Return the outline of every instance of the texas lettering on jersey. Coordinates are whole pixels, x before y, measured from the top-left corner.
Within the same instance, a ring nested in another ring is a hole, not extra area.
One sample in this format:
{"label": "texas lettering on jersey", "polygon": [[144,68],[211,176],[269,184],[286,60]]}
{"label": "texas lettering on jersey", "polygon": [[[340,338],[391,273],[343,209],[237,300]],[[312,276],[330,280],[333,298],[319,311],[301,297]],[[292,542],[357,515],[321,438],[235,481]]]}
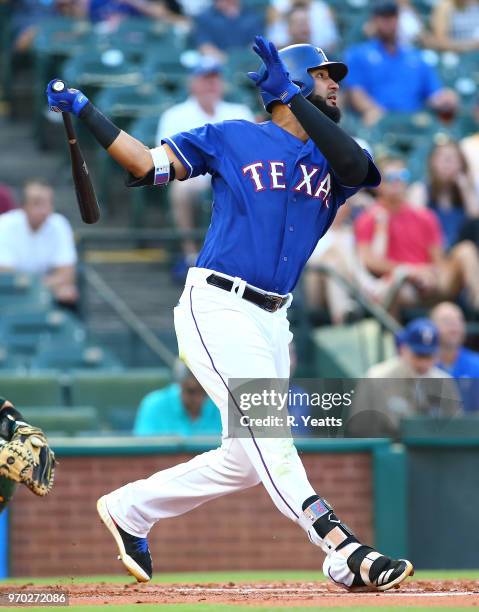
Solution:
{"label": "texas lettering on jersey", "polygon": [[[266,162],[258,161],[242,167],[243,174],[249,178],[252,182],[255,192],[265,191],[268,188],[272,190],[278,189],[283,190],[288,188],[285,182],[285,162],[279,161],[270,161]],[[291,189],[292,191],[301,192],[311,197],[321,199],[328,207],[328,200],[331,190],[331,177],[329,171],[325,176],[321,177],[321,168],[317,166],[309,166],[305,164],[299,164],[301,174],[301,178]]]}

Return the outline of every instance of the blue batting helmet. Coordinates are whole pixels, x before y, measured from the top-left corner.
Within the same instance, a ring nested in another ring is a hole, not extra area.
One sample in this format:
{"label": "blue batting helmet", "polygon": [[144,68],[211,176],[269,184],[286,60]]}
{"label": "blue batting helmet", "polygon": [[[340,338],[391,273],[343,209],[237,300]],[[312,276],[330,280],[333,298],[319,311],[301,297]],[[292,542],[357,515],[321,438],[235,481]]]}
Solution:
{"label": "blue batting helmet", "polygon": [[[346,76],[348,69],[344,63],[340,62],[329,61],[322,49],[309,44],[294,44],[279,50],[279,55],[286,67],[293,82],[300,86],[302,95],[306,97],[310,95],[314,89],[314,78],[310,75],[309,70],[320,67],[328,68],[329,74],[334,81],[338,82]],[[266,111],[270,112],[272,102],[280,100],[262,89],[260,92]],[[260,76],[264,72],[265,68],[263,64],[259,71]]]}

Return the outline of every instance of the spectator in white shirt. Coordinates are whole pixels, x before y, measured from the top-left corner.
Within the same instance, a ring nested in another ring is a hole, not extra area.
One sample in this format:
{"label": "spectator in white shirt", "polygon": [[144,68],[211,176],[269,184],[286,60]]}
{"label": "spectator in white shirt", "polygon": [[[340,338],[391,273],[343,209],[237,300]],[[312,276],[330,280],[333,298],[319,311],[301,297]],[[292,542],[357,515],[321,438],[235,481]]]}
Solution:
{"label": "spectator in white shirt", "polygon": [[[225,89],[221,65],[214,58],[207,56],[202,56],[192,71],[189,82],[189,97],[183,102],[173,106],[163,113],[159,121],[156,140],[158,147],[163,137],[198,127],[208,123],[217,123],[227,120],[238,119],[254,121],[253,113],[246,105],[226,102],[223,98]],[[191,231],[195,226],[194,218],[195,205],[211,184],[211,177],[201,175],[187,181],[173,181],[169,186],[169,195],[174,222],[178,229],[185,231]],[[198,249],[197,244],[192,240],[185,240],[182,245],[184,258],[176,267],[178,271],[177,275],[179,280],[186,272],[188,265],[193,265]]]}
{"label": "spectator in white shirt", "polygon": [[51,291],[58,303],[73,308],[78,298],[75,269],[77,258],[72,229],[66,218],[54,211],[54,192],[49,183],[41,179],[30,179],[25,185],[23,193],[22,207],[0,215],[0,272],[15,271],[42,276],[45,284]]}

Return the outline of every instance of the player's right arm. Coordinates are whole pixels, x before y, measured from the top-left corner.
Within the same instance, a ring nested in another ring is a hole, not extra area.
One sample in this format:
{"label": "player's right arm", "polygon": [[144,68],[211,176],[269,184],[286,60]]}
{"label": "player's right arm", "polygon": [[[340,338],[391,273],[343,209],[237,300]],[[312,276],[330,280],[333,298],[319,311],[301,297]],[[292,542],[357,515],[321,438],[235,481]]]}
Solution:
{"label": "player's right arm", "polygon": [[[108,152],[110,156],[135,178],[139,179],[152,175],[152,180],[143,184],[165,184],[174,178],[181,180],[187,177],[187,171],[179,159],[167,144],[152,150],[148,149],[143,143],[122,130],[115,125],[93,105],[81,91],[65,87],[62,91],[58,92],[54,90],[54,83],[59,79],[54,79],[48,85],[46,91],[49,105],[52,110],[73,113],[81,119],[98,142]],[[163,168],[167,170],[162,179],[157,181],[154,177],[160,177]]]}
{"label": "player's right arm", "polygon": [[[154,166],[151,150],[140,141],[124,131],[120,131],[117,137],[107,149],[110,156],[134,177],[141,178],[149,174]],[[173,164],[175,171],[175,178],[182,180],[187,177],[187,171],[169,145],[165,143],[161,146],[165,151],[170,163]]]}

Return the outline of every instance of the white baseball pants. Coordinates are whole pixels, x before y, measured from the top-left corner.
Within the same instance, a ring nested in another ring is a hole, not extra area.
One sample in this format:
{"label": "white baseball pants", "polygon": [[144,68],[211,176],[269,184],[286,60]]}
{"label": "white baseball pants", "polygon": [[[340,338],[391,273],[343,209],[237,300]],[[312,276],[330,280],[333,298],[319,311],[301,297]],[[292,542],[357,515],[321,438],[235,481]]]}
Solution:
{"label": "white baseball pants", "polygon": [[221,447],[197,456],[187,462],[154,474],[148,478],[128,484],[107,495],[108,508],[114,520],[128,533],[144,538],[155,522],[163,518],[178,516],[214,498],[250,487],[262,482],[279,510],[290,519],[297,521],[302,511],[302,503],[315,493],[307,478],[304,468],[291,439],[267,438],[231,438],[227,437],[228,383],[229,378],[289,378],[289,343],[292,338],[286,314],[287,306],[274,313],[270,313],[241,298],[245,283],[237,279],[231,293],[209,285],[205,281],[213,271],[194,267],[189,271],[184,291],[174,313],[180,355],[220,410],[224,433]]}

